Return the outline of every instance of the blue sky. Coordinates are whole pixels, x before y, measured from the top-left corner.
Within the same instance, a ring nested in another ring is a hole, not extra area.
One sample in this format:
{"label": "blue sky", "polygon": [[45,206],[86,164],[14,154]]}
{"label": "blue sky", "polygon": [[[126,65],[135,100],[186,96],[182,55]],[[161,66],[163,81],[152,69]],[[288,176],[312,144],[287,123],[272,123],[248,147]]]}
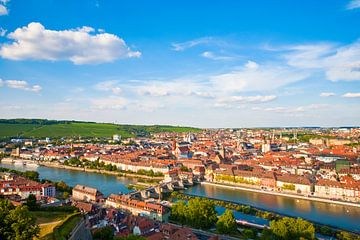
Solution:
{"label": "blue sky", "polygon": [[62,1],[49,0],[38,1],[0,0],[0,118],[38,118],[88,120],[102,122],[186,125],[204,127],[316,126],[331,126],[360,125],[360,0],[286,1],[275,0],[221,1]]}

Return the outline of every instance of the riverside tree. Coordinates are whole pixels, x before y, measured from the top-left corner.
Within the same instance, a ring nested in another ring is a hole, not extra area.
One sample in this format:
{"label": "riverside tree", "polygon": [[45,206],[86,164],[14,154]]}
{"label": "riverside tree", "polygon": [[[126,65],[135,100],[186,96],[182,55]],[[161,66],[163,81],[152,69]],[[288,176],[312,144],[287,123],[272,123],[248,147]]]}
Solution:
{"label": "riverside tree", "polygon": [[214,204],[210,201],[206,199],[195,198],[188,201],[187,206],[184,201],[179,201],[172,206],[171,215],[171,219],[180,223],[188,225],[196,228],[207,229],[214,225],[217,220],[217,213]]}
{"label": "riverside tree", "polygon": [[315,228],[312,223],[309,222],[300,218],[295,219],[293,218],[285,217],[281,219],[276,221],[274,220],[270,222],[270,229],[275,238],[278,239],[290,240],[303,238],[308,239],[315,239]]}
{"label": "riverside tree", "polygon": [[219,218],[216,224],[216,228],[218,232],[224,234],[228,234],[235,233],[237,230],[237,225],[236,220],[232,211],[228,209],[226,209],[226,210]]}

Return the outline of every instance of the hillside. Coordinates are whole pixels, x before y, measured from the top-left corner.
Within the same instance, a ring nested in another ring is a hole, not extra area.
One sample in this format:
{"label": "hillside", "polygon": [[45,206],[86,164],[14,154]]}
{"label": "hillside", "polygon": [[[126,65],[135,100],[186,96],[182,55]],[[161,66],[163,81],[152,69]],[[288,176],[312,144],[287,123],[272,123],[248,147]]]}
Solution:
{"label": "hillside", "polygon": [[105,123],[86,122],[74,121],[60,121],[41,119],[0,119],[0,138],[18,137],[33,138],[43,138],[47,137],[56,138],[77,136],[86,137],[111,137],[115,134],[119,134],[124,138],[139,136],[147,136],[151,133],[164,132],[197,132],[201,129],[188,127],[154,125],[150,126],[144,125],[121,125]]}

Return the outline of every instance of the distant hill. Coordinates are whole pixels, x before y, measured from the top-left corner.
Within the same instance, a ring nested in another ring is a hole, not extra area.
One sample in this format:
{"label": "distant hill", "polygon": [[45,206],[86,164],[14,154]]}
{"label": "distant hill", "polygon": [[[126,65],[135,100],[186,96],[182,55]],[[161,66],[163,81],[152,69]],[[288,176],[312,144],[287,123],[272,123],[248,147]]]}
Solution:
{"label": "distant hill", "polygon": [[79,121],[62,121],[42,119],[0,119],[0,138],[18,137],[31,138],[43,138],[48,137],[52,138],[71,137],[111,137],[115,134],[119,134],[124,138],[139,136],[148,136],[152,133],[165,132],[199,132],[201,129],[189,127],[170,126],[162,125],[122,125],[106,123],[85,122]]}

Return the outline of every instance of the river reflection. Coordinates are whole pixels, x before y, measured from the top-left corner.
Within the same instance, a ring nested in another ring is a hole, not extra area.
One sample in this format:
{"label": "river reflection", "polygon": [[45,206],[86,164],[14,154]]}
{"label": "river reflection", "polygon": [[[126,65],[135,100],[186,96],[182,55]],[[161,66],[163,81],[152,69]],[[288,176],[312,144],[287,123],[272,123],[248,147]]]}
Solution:
{"label": "river reflection", "polygon": [[197,185],[184,191],[186,193],[200,196],[204,196],[246,204],[259,208],[291,216],[300,217],[313,221],[358,232],[360,232],[360,208],[317,202],[304,200],[297,200],[297,199],[260,193],[237,190],[211,185]]}

